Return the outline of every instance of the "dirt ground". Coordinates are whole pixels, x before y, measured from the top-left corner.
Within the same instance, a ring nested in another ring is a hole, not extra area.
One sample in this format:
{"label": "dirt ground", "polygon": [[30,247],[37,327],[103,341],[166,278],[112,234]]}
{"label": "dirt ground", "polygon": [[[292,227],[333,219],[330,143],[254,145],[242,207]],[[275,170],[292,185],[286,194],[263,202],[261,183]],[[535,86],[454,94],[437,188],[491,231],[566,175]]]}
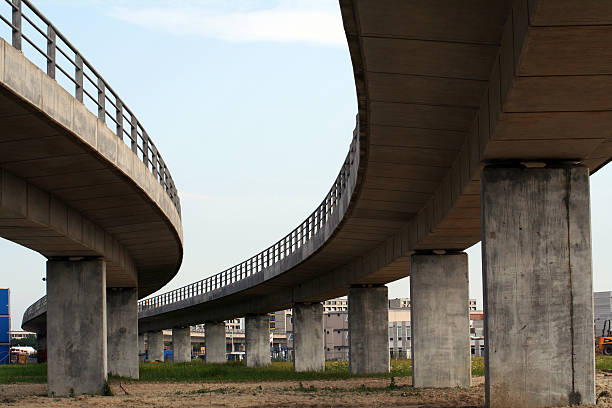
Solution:
{"label": "dirt ground", "polygon": [[[389,390],[390,379],[371,379],[361,378],[346,380],[322,381],[304,381],[301,386],[299,382],[292,381],[253,383],[123,383],[115,382],[110,384],[115,396],[110,397],[96,396],[80,396],[72,398],[46,398],[46,384],[18,384],[0,385],[0,405],[19,407],[174,407],[353,407],[357,406],[372,407],[482,407],[484,403],[484,377],[473,378],[473,386],[469,388],[435,389],[414,389],[410,387],[410,378],[396,378],[396,387]],[[601,395],[597,406],[612,407],[612,372],[597,371],[597,394]]]}

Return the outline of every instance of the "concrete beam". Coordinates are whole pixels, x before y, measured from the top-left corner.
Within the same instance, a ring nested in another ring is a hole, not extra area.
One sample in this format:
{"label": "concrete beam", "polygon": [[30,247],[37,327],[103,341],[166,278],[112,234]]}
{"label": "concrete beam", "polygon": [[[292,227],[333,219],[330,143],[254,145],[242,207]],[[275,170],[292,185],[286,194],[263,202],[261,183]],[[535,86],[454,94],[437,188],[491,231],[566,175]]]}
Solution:
{"label": "concrete beam", "polygon": [[205,322],[205,358],[207,363],[226,363],[226,341],[225,324],[222,320],[221,322]]}
{"label": "concrete beam", "polygon": [[300,303],[293,306],[293,315],[294,357],[294,370],[299,372],[306,371],[323,371],[325,368],[325,346],[323,320],[323,306],[321,303],[307,304]]}
{"label": "concrete beam", "polygon": [[164,342],[163,331],[151,331],[147,333],[148,351],[148,361],[164,361]]}
{"label": "concrete beam", "polygon": [[467,253],[443,255],[415,255],[411,256],[410,275],[411,320],[412,364],[413,387],[467,387],[471,385],[471,360],[468,301],[469,297]]}
{"label": "concrete beam", "polygon": [[349,368],[351,373],[358,374],[390,372],[390,359],[388,333],[388,289],[385,285],[376,287],[352,287],[348,289],[349,319],[348,325],[349,333]]}
{"label": "concrete beam", "polygon": [[174,362],[190,362],[191,360],[192,349],[191,340],[191,332],[190,327],[176,327],[172,329],[172,337],[173,359]]}
{"label": "concrete beam", "polygon": [[138,325],[137,312],[138,288],[108,288],[106,293],[107,299],[107,351],[108,373],[122,377],[138,379],[139,375],[138,342]]}
{"label": "concrete beam", "polygon": [[535,407],[588,404],[595,404],[593,308],[588,168],[581,167],[549,168],[499,168],[487,167],[481,175],[481,193],[483,236],[483,277],[485,314],[486,402],[489,407]]}
{"label": "concrete beam", "polygon": [[51,261],[47,262],[47,297],[48,392],[49,396],[65,396],[83,394],[101,394],[107,381],[106,288],[106,272],[104,260],[64,261]]}
{"label": "concrete beam", "polygon": [[255,315],[247,315],[245,319],[245,326],[246,356],[245,358],[247,367],[256,367],[269,365],[271,363],[270,342],[270,335],[269,318],[268,314],[259,314]]}

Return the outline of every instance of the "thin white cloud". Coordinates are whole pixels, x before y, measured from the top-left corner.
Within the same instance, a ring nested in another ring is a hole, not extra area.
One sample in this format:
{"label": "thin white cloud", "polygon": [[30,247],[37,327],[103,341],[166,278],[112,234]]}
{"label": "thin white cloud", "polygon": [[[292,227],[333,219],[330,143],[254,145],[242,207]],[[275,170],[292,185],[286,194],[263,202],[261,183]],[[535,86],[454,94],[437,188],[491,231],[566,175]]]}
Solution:
{"label": "thin white cloud", "polygon": [[234,42],[287,42],[342,46],[346,43],[340,12],[337,3],[330,1],[326,2],[316,1],[312,2],[281,0],[265,8],[256,7],[257,3],[247,2],[237,6],[234,1],[223,4],[213,1],[196,2],[188,1],[179,5],[170,5],[165,2],[153,2],[110,7],[109,15],[117,19],[151,29],[162,30],[175,35],[194,35]]}

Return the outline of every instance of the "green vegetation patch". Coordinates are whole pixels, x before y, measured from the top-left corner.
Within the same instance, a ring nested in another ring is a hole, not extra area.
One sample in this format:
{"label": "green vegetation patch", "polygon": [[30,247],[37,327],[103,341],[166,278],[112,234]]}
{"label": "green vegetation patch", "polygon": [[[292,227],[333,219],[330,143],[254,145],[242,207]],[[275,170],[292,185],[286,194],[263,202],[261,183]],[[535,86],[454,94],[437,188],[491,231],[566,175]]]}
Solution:
{"label": "green vegetation patch", "polygon": [[12,365],[0,365],[0,384],[17,383],[47,383],[47,364],[30,364],[22,365],[14,364]]}
{"label": "green vegetation patch", "polygon": [[[360,377],[376,377],[380,378],[407,377],[411,375],[411,360],[391,360],[391,373],[363,375],[352,375],[349,371],[348,362],[342,361],[326,361],[326,370],[321,372],[294,372],[292,362],[275,362],[266,367],[253,368],[245,367],[242,362],[230,362],[223,364],[207,364],[198,359],[188,363],[144,363],[140,365],[140,381],[166,382],[190,382],[197,381],[220,382],[251,382],[293,380],[299,381],[318,380],[330,380]],[[0,365],[0,384],[17,383],[45,383],[47,379],[47,364],[29,364],[27,365]],[[484,358],[475,356],[472,360],[472,376],[484,376]],[[596,368],[600,370],[612,370],[612,356],[596,356]],[[127,381],[138,381],[124,378],[110,377],[116,380]],[[301,392],[308,392],[309,386]],[[371,389],[364,392],[377,392]],[[221,392],[213,389],[209,392]],[[326,392],[334,392],[332,388]]]}
{"label": "green vegetation patch", "polygon": [[270,365],[265,367],[247,367],[241,362],[230,362],[223,364],[207,364],[198,359],[187,363],[174,363],[170,362],[158,363],[144,363],[140,365],[140,381],[198,381],[221,382],[247,382],[297,380],[327,380],[342,379],[354,377],[374,377],[409,376],[411,372],[410,365],[404,361],[392,362],[391,373],[363,375],[351,375],[348,368],[348,362],[327,362],[325,371],[317,372],[294,372],[292,362],[274,362]]}

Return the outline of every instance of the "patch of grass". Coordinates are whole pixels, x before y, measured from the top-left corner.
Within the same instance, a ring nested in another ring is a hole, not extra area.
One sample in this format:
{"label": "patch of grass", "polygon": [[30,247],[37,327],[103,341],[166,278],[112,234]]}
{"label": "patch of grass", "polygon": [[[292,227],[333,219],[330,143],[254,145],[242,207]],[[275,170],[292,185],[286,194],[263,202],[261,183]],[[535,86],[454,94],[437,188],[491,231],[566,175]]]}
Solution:
{"label": "patch of grass", "polygon": [[[292,362],[274,362],[270,365],[265,367],[247,367],[241,362],[230,362],[223,364],[207,364],[199,359],[186,363],[176,363],[168,362],[152,364],[144,363],[140,365],[140,381],[203,381],[248,382],[294,380],[325,380],[342,379],[354,377],[396,377],[409,376],[411,372],[410,362],[399,360],[394,360],[391,365],[391,373],[361,375],[352,375],[349,371],[348,362],[342,361],[327,361],[325,370],[320,372],[294,372]],[[127,381],[130,379],[121,379]]]}
{"label": "patch of grass", "polygon": [[234,387],[223,387],[225,388],[211,389],[203,388],[201,389],[189,392],[189,394],[203,394],[214,393],[225,394],[233,392],[236,390]]}
{"label": "patch of grass", "polygon": [[612,370],[612,356],[608,356],[601,355],[597,356],[595,360],[596,369],[605,370]]}
{"label": "patch of grass", "polygon": [[0,384],[17,383],[47,383],[47,364],[32,364],[20,365],[14,364],[12,365],[0,365]]}
{"label": "patch of grass", "polygon": [[318,392],[324,394],[349,393],[388,393],[396,391],[403,391],[402,395],[419,395],[419,390],[407,385],[399,386],[395,383],[395,378],[391,376],[391,380],[389,386],[379,387],[368,387],[364,384],[358,387],[349,388],[335,387],[325,387],[318,389],[312,385],[308,387],[304,387],[301,381],[298,388],[284,388],[283,391],[289,391],[311,393]]}
{"label": "patch of grass", "polygon": [[472,357],[471,364],[471,372],[472,376],[485,376],[484,357]]}

